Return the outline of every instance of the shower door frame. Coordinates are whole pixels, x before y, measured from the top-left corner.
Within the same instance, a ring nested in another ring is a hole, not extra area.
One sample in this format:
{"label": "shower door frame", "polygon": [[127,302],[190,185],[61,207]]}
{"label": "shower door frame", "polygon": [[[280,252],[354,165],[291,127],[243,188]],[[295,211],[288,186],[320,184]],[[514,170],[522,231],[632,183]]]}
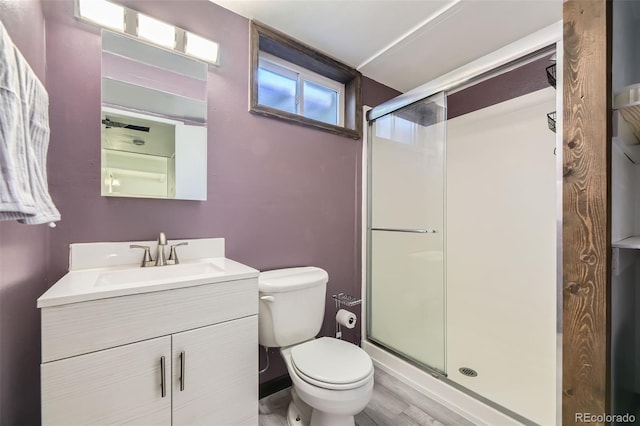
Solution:
{"label": "shower door frame", "polygon": [[[476,60],[445,75],[373,108],[364,105],[362,173],[362,229],[362,318],[361,325],[362,347],[371,354],[375,364],[389,370],[408,368],[406,372],[394,372],[407,378],[416,373],[416,367],[429,376],[417,381],[409,379],[418,388],[425,388],[424,383],[428,382],[438,387],[438,392],[448,391],[450,395],[441,397],[427,390],[434,399],[446,402],[466,400],[457,410],[463,411],[470,406],[475,413],[467,413],[481,422],[492,416],[491,408],[510,417],[521,423],[532,424],[529,420],[448,379],[445,374],[421,363],[417,363],[370,339],[368,335],[368,321],[370,313],[368,298],[371,283],[370,264],[371,253],[370,190],[370,163],[371,123],[376,119],[443,91],[445,96],[517,67],[529,58],[538,57],[542,54],[555,50],[557,57],[557,94],[563,94],[562,77],[563,29],[562,20],[541,30]],[[561,424],[562,414],[562,210],[562,96],[556,95],[556,109],[557,113],[556,136],[557,159],[556,164],[557,210],[557,276],[556,289],[557,335],[556,358],[558,367],[556,373],[556,414],[557,424]],[[393,360],[385,364],[376,360],[374,353],[391,353],[390,358],[397,358],[399,362]],[[445,300],[446,304],[446,272],[445,268]],[[490,408],[478,406],[478,402]],[[409,366],[404,368],[402,361]],[[444,244],[446,252],[446,234]],[[444,387],[436,382],[443,382]]]}

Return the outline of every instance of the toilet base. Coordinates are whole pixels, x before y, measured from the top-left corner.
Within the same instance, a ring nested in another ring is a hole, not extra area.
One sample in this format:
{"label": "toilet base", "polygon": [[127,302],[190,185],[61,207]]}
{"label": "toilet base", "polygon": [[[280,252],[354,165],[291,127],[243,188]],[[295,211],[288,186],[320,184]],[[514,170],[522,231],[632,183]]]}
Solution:
{"label": "toilet base", "polygon": [[288,407],[287,416],[288,426],[309,426],[310,422],[312,408],[301,399],[298,395],[294,387],[292,385],[291,390],[291,401]]}
{"label": "toilet base", "polygon": [[287,426],[309,426],[308,419],[304,419],[301,411],[296,405],[294,401],[291,401],[288,407],[287,414]]}
{"label": "toilet base", "polygon": [[354,416],[337,415],[323,412],[308,406],[305,402],[300,399],[296,393],[294,388],[292,388],[292,400],[288,406],[287,415],[287,422],[288,426],[355,426]]}
{"label": "toilet base", "polygon": [[337,415],[320,411],[315,409],[314,408],[312,412],[310,426],[355,426],[354,416]]}

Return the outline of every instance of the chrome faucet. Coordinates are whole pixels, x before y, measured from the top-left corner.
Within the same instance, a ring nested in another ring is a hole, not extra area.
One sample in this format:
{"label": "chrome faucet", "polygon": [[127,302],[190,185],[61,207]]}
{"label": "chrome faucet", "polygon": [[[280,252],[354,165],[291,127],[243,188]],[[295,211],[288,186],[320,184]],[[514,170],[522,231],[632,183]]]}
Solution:
{"label": "chrome faucet", "polygon": [[157,251],[157,255],[155,263],[155,266],[162,266],[167,265],[167,261],[164,249],[167,244],[166,236],[164,232],[160,232],[158,240]]}
{"label": "chrome faucet", "polygon": [[183,242],[173,245],[171,245],[169,258],[167,260],[164,248],[167,244],[166,236],[164,232],[161,232],[158,239],[156,260],[154,261],[150,253],[150,246],[130,245],[130,248],[139,248],[144,249],[143,259],[141,263],[141,267],[175,265],[180,263],[176,252],[176,247],[188,245],[188,242]]}
{"label": "chrome faucet", "polygon": [[128,247],[133,248],[139,248],[144,250],[143,260],[142,261],[140,266],[143,267],[153,266],[154,265],[154,261],[151,256],[150,251],[150,247],[148,246],[136,245],[131,245]]}
{"label": "chrome faucet", "polygon": [[176,251],[176,247],[188,245],[188,242],[183,242],[173,245],[171,245],[169,259],[168,257],[167,263],[170,264],[179,264],[179,259]]}

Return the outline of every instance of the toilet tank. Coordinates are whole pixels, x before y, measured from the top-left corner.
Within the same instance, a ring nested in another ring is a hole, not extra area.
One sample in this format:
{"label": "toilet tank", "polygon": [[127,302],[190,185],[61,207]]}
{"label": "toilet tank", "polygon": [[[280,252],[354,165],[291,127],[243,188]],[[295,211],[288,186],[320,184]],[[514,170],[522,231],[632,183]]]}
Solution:
{"label": "toilet tank", "polygon": [[299,267],[261,272],[259,278],[259,344],[268,347],[283,347],[292,345],[312,339],[319,333],[324,317],[326,290],[328,279],[328,274],[325,270],[315,267]]}

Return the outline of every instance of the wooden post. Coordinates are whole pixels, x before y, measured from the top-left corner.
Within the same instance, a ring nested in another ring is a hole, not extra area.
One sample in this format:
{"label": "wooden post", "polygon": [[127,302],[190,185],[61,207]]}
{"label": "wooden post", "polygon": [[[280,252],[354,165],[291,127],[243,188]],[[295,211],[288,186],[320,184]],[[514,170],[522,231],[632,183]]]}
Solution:
{"label": "wooden post", "polygon": [[562,413],[563,425],[585,424],[579,420],[580,413],[610,414],[610,337],[611,225],[611,26],[612,4],[606,0],[568,0],[563,4],[564,35],[563,176],[563,362]]}

